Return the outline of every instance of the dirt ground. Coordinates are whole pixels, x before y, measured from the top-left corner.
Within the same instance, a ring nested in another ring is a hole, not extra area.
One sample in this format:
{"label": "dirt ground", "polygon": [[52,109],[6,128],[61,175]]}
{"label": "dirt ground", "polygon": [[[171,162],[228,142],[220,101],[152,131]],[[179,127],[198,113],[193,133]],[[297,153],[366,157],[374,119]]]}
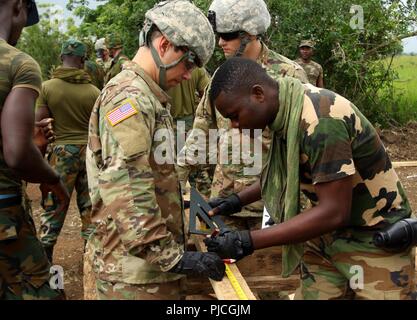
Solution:
{"label": "dirt ground", "polygon": [[[56,246],[54,256],[54,264],[61,265],[64,270],[64,281],[67,298],[73,300],[79,300],[83,299],[83,264],[82,260],[83,246],[83,241],[80,235],[81,222],[79,216],[76,206],[74,194],[71,203],[64,227],[61,233]],[[417,161],[417,123],[411,123],[407,127],[399,129],[395,128],[388,130],[383,130],[379,133],[393,161]],[[410,167],[406,168],[398,168],[397,172],[404,186],[412,207],[414,211],[417,210],[417,167]],[[29,185],[28,190],[29,195],[32,201],[35,222],[39,227],[39,216],[41,211],[40,202],[40,193],[36,185]]]}

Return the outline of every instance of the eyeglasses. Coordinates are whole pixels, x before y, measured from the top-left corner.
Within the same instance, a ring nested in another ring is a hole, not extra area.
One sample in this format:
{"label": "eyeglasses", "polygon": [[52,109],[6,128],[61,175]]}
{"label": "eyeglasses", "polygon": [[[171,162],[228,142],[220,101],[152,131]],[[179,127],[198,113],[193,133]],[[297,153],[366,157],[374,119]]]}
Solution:
{"label": "eyeglasses", "polygon": [[196,61],[197,57],[195,53],[185,48],[181,48],[181,50],[183,50],[185,52],[181,60],[185,61],[184,62],[184,64],[187,70],[189,71],[193,70],[196,66]]}
{"label": "eyeglasses", "polygon": [[184,62],[184,64],[187,70],[191,71],[192,70],[196,67],[196,64],[194,62],[190,61],[187,59],[185,59]]}
{"label": "eyeglasses", "polygon": [[237,32],[225,33],[217,33],[217,36],[225,41],[229,41],[234,40],[238,38],[239,38],[239,31],[235,31]]}

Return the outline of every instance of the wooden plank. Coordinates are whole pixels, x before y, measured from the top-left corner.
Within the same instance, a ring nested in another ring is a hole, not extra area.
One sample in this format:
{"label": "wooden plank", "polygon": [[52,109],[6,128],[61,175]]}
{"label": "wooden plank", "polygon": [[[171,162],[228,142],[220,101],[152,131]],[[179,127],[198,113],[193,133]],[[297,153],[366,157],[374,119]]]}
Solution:
{"label": "wooden plank", "polygon": [[[240,300],[226,275],[222,281],[216,281],[209,279],[218,300]],[[236,278],[249,300],[256,300],[255,296],[249,287],[247,283],[241,274],[238,268],[235,264],[228,265]],[[202,252],[207,252],[206,248],[201,238],[195,235],[192,235],[195,245],[198,250]]]}
{"label": "wooden plank", "polygon": [[392,162],[394,168],[407,167],[417,167],[417,161],[404,161],[400,162]]}
{"label": "wooden plank", "polygon": [[283,278],[280,276],[276,276],[249,276],[245,277],[246,282],[252,290],[256,292],[260,291],[265,292],[270,292],[291,291],[295,291],[299,286],[300,281],[299,276],[293,275],[287,278]]}

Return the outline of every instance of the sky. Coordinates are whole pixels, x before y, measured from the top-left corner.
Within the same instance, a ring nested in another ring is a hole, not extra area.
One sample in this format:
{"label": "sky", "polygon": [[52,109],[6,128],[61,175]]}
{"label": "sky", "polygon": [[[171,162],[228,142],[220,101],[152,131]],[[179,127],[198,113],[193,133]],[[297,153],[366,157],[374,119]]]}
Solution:
{"label": "sky", "polygon": [[[38,0],[35,2],[40,3],[49,3],[54,4],[60,8],[64,13],[64,17],[67,17],[72,16],[72,13],[67,10],[66,9],[66,3],[69,1],[63,0]],[[404,39],[403,43],[404,47],[404,52],[407,53],[411,53],[413,52],[417,54],[417,37],[414,37],[410,38]],[[97,5],[103,4],[106,1],[100,1],[90,0],[89,3],[89,7],[93,9],[97,7]],[[80,21],[77,17],[75,20],[76,24],[80,22]]]}

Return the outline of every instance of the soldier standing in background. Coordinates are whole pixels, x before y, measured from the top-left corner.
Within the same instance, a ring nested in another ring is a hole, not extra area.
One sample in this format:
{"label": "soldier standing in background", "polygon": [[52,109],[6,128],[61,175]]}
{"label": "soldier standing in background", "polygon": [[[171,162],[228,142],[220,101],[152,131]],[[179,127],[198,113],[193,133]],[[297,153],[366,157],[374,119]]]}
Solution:
{"label": "soldier standing in background", "polygon": [[68,207],[69,201],[69,196],[59,176],[46,162],[33,140],[34,124],[34,108],[36,99],[41,89],[41,74],[39,66],[33,58],[15,48],[23,28],[38,23],[39,19],[36,3],[32,0],[20,1],[14,0],[6,1],[0,0],[0,111],[1,115],[0,158],[0,300],[7,299],[19,300],[24,299],[63,299],[64,295],[60,290],[52,288],[49,283],[51,266],[41,244],[36,236],[36,229],[28,208],[22,205],[22,180],[34,183],[41,183],[41,190],[43,195],[49,191],[53,192],[60,201],[59,211]]}
{"label": "soldier standing in background", "polygon": [[[102,91],[94,107],[90,122],[87,158],[87,168],[91,199],[93,205],[92,220],[96,228],[88,241],[86,256],[95,272],[98,299],[179,299],[183,297],[181,282],[183,275],[192,274],[219,280],[224,276],[225,266],[221,259],[215,254],[185,251],[184,216],[181,192],[175,168],[175,154],[173,144],[173,126],[168,103],[169,96],[162,90],[177,86],[181,81],[190,79],[193,68],[197,66],[202,67],[207,63],[213,53],[215,42],[211,26],[202,12],[187,0],[163,1],[145,14],[145,23],[140,36],[140,48],[132,61],[125,64],[122,72],[112,78]],[[162,147],[168,159],[161,159],[158,150]],[[165,142],[161,141],[161,135],[168,135]]]}
{"label": "soldier standing in background", "polygon": [[101,65],[95,62],[93,58],[94,49],[94,45],[92,41],[88,38],[84,38],[82,41],[83,43],[86,47],[86,55],[84,64],[84,68],[86,72],[90,75],[92,84],[98,88],[100,90],[103,88],[104,84],[105,71]]}
{"label": "soldier standing in background", "polygon": [[[185,127],[185,134],[189,133],[193,126],[196,108],[203,94],[206,87],[210,81],[210,78],[207,72],[204,68],[195,68],[191,74],[191,79],[182,81],[180,84],[175,87],[168,90],[167,93],[171,98],[171,112],[174,122],[175,140],[178,141],[178,124],[181,122]],[[206,165],[194,171],[190,175],[190,182],[191,186],[196,187],[198,191],[208,198],[210,197],[213,170],[214,171],[213,165]],[[182,189],[183,193],[186,193],[186,188],[185,183],[182,183]],[[176,150],[180,149],[184,146],[178,146],[177,144]]]}
{"label": "soldier standing in background", "polygon": [[[100,92],[91,82],[91,78],[84,69],[84,63],[86,52],[86,46],[81,42],[74,40],[68,40],[62,44],[61,55],[63,65],[55,69],[51,79],[43,83],[41,93],[37,103],[36,117],[38,121],[51,116],[54,120],[56,138],[49,156],[49,163],[60,175],[70,195],[75,188],[77,195],[77,204],[82,223],[81,234],[85,241],[91,232],[91,202],[89,197],[85,162],[88,133],[88,124],[93,106]],[[65,220],[67,210],[56,210],[60,205],[59,200],[53,196],[49,203],[44,202],[44,210],[40,217],[40,239],[48,255],[49,260],[52,261],[53,255],[53,250]]]}
{"label": "soldier standing in background", "polygon": [[[209,19],[218,37],[218,43],[227,58],[236,56],[249,58],[256,61],[266,69],[269,74],[275,78],[286,76],[296,77],[304,82],[308,82],[305,72],[299,65],[287,58],[271,50],[260,40],[260,36],[265,33],[270,25],[270,15],[264,0],[214,0],[209,9]],[[241,136],[238,130],[231,130],[230,121],[217,112],[208,100],[206,93],[197,108],[193,129],[200,129],[209,137],[209,129],[224,129],[224,135],[219,139],[218,150],[223,149],[223,144],[227,144],[224,149],[228,150],[228,164],[217,164],[211,189],[212,205],[218,205],[222,198],[238,192],[250,185],[259,178],[260,170],[258,175],[244,175],[245,164],[242,158],[239,164],[232,164],[232,147],[233,135]],[[260,228],[262,220],[263,206],[262,200],[245,207],[238,213],[225,219],[226,223],[238,228]],[[198,144],[193,130],[187,140],[182,153],[185,157],[184,161],[179,160],[179,174],[183,185],[193,167],[199,168],[200,164],[192,164],[192,160],[187,155],[192,155],[202,149]],[[270,140],[268,130],[263,133],[262,142],[262,156],[264,164]],[[252,139],[250,150],[254,150]],[[208,146],[203,146],[204,150],[209,150]],[[207,163],[210,156],[207,152]]]}
{"label": "soldier standing in background", "polygon": [[111,63],[108,69],[104,80],[104,84],[106,84],[115,76],[122,71],[122,65],[126,62],[131,61],[127,56],[123,54],[123,45],[120,36],[115,34],[111,34],[106,37],[105,45],[109,52],[109,56],[112,58]]}
{"label": "soldier standing in background", "polygon": [[95,45],[95,49],[97,58],[96,59],[96,63],[100,65],[103,69],[106,74],[111,64],[112,59],[110,58],[108,49],[107,48],[105,44],[105,38],[101,38],[96,41]]}
{"label": "soldier standing in background", "polygon": [[300,57],[296,61],[299,65],[303,67],[308,77],[309,82],[313,85],[317,87],[324,88],[324,82],[323,69],[321,65],[314,61],[312,59],[314,52],[314,45],[313,41],[309,40],[302,40],[299,46],[299,51]]}

